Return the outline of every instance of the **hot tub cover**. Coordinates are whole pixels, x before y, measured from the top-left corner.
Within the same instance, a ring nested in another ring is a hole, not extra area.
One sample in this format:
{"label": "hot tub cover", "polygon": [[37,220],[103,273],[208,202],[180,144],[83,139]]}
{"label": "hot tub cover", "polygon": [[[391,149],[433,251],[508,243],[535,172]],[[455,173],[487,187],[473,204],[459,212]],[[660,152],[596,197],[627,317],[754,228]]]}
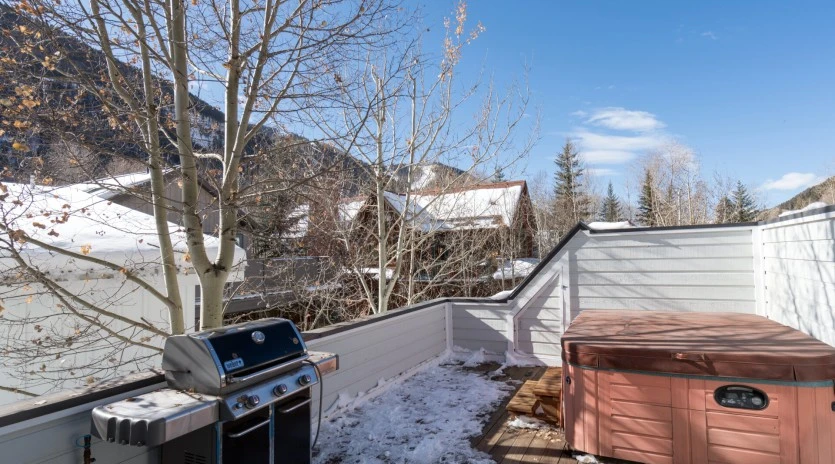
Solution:
{"label": "hot tub cover", "polygon": [[760,316],[735,313],[697,313],[654,311],[618,311],[586,310],[575,319],[562,337],[562,360],[572,365],[608,369],[784,381],[809,382],[830,381],[835,379],[835,348],[799,331]]}

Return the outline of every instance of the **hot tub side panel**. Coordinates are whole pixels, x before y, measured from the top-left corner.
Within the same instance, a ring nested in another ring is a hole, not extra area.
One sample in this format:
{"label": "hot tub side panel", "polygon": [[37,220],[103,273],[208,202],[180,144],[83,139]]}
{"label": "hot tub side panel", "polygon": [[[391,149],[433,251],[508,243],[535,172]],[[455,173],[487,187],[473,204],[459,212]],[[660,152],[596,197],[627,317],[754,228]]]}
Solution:
{"label": "hot tub side panel", "polygon": [[698,379],[583,369],[568,365],[566,372],[571,381],[564,380],[564,389],[567,441],[575,449],[599,455],[655,464],[724,462],[730,464],[755,462],[766,464],[827,464],[835,462],[835,413],[830,408],[835,396],[832,386],[818,387],[802,387],[786,385],[737,383],[757,388],[769,396],[769,406],[763,410],[734,409],[721,406],[714,400],[714,390],[730,383],[709,379]]}
{"label": "hot tub side panel", "polygon": [[575,449],[594,454],[600,454],[599,447],[598,407],[599,393],[597,386],[598,371],[587,369],[582,369],[569,365],[563,365],[563,409],[564,423],[567,443]]}

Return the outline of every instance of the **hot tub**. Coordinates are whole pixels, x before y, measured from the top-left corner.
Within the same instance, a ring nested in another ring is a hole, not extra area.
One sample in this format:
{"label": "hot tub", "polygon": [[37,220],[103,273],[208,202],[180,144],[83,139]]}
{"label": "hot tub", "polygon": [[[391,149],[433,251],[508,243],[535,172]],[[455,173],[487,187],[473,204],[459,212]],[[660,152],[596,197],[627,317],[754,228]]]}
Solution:
{"label": "hot tub", "polygon": [[759,316],[730,313],[691,313],[644,311],[585,311],[575,319],[562,338],[564,416],[567,442],[578,451],[646,463],[835,464],[835,349],[801,332]]}

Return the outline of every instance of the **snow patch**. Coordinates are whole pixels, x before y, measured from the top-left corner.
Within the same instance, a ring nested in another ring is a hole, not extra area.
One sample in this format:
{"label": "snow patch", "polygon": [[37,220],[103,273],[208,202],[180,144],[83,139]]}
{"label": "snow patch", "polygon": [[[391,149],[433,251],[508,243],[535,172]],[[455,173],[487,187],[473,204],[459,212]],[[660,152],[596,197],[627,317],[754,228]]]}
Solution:
{"label": "snow patch", "polygon": [[462,463],[493,463],[488,455],[471,447],[470,438],[479,434],[492,412],[513,390],[506,383],[488,380],[483,374],[465,371],[459,366],[431,365],[393,387],[391,382],[386,385],[388,390],[371,399],[358,403],[354,402],[354,408],[331,417],[322,423],[319,442],[314,453],[314,463],[342,462],[345,458],[353,457],[358,462],[426,463],[435,462]]}
{"label": "snow patch", "polygon": [[513,292],[515,288],[514,289],[502,291],[495,294],[489,297],[489,298],[497,300],[500,300],[508,298]]}
{"label": "snow patch", "polygon": [[511,428],[524,429],[532,429],[536,430],[545,429],[553,429],[554,427],[546,422],[539,419],[527,416],[518,416],[507,423],[507,426]]}
{"label": "snow patch", "polygon": [[829,206],[823,202],[814,202],[801,209],[797,210],[788,210],[780,213],[778,217],[782,217],[794,214],[805,212],[816,209],[823,208]]}
{"label": "snow patch", "polygon": [[531,366],[541,366],[546,365],[540,361],[530,357],[520,356],[516,354],[511,351],[505,351],[505,362],[503,367],[510,366],[518,366],[522,367]]}
{"label": "snow patch", "polygon": [[629,221],[614,222],[610,222],[597,221],[586,224],[588,227],[594,230],[607,230],[628,229],[636,227]]}
{"label": "snow patch", "polygon": [[487,351],[482,348],[471,355],[463,364],[464,367],[475,367],[481,364],[488,362],[487,356],[488,356]]}
{"label": "snow patch", "polygon": [[356,408],[399,385],[409,378],[421,372],[430,367],[444,364],[457,357],[453,353],[446,351],[438,356],[414,367],[389,379],[378,379],[377,385],[366,391],[361,391],[354,395],[343,392],[338,393],[337,400],[323,414],[324,418],[338,415],[342,412],[352,410]]}
{"label": "snow patch", "polygon": [[501,266],[492,276],[494,280],[501,280],[519,278],[528,276],[533,269],[539,264],[540,260],[535,258],[520,258],[516,259],[505,259]]}

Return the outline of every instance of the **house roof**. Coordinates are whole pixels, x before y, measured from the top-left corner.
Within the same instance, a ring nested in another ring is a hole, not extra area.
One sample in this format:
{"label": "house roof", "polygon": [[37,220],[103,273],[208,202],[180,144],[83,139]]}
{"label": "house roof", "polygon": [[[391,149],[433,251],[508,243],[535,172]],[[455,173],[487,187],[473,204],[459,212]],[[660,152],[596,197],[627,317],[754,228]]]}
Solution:
{"label": "house roof", "polygon": [[[117,176],[102,178],[89,183],[84,183],[76,184],[73,186],[85,192],[101,197],[105,199],[109,199],[115,196],[123,193],[127,193],[130,189],[149,183],[151,178],[150,172],[137,172]],[[173,172],[169,169],[166,174]]]}
{"label": "house roof", "polygon": [[[132,193],[131,190],[149,184],[151,180],[151,175],[149,171],[143,171],[101,178],[88,183],[84,183],[74,184],[74,187],[105,199],[111,199],[118,195],[126,193]],[[202,178],[198,177],[198,183],[199,187],[213,195],[216,190]],[[178,174],[178,171],[172,168],[164,169],[164,176],[168,176],[172,174]]]}
{"label": "house roof", "polygon": [[[135,270],[146,269],[150,272],[157,272],[159,263],[159,242],[153,216],[116,204],[76,186],[51,187],[12,183],[4,183],[8,196],[0,204],[0,213],[11,230],[22,230],[28,236],[55,247],[101,259]],[[50,269],[60,269],[63,275],[100,271],[101,267],[86,261],[50,251],[25,242],[21,247],[22,254],[34,265]],[[169,223],[172,241],[178,256],[178,264],[187,269],[192,266],[182,257],[186,254],[185,233],[175,224]],[[216,237],[204,235],[205,243],[210,255],[215,254],[220,242]],[[240,263],[245,257],[245,250],[235,247],[235,263]]]}
{"label": "house roof", "polygon": [[[413,192],[409,195],[385,191],[385,200],[409,222],[427,231],[486,229],[511,225],[521,203],[522,195],[526,185],[524,181],[506,182],[476,185],[443,190],[429,190]],[[370,198],[364,199],[352,199],[339,205],[340,219],[344,221],[353,220]]]}

